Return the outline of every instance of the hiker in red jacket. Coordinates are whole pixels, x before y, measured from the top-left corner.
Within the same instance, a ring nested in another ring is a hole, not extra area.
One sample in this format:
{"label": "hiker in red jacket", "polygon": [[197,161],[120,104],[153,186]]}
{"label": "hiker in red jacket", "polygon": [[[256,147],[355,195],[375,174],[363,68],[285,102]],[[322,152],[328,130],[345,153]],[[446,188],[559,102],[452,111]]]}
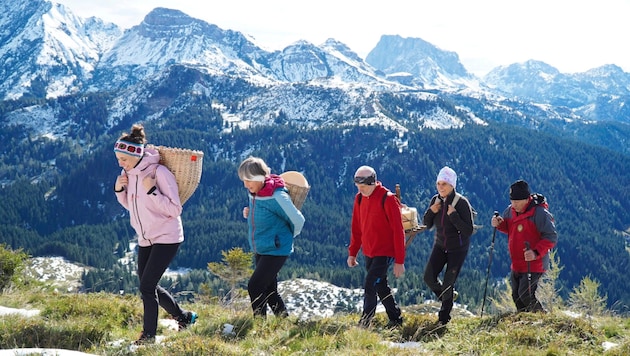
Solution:
{"label": "hiker in red jacket", "polygon": [[404,264],[405,254],[404,242],[405,238],[399,201],[397,197],[381,184],[376,178],[376,172],[372,167],[363,166],[358,168],[354,176],[354,181],[358,191],[355,197],[352,216],[350,245],[348,249],[349,255],[346,261],[349,267],[357,266],[357,254],[361,248],[365,259],[365,265],[367,272],[364,284],[364,296],[363,311],[359,323],[359,327],[369,327],[374,316],[377,304],[377,295],[384,307],[389,319],[388,327],[398,327],[402,325],[401,311],[396,302],[388,283],[387,274],[389,266],[393,263],[393,271],[396,278],[401,277],[405,270]]}
{"label": "hiker in red jacket", "polygon": [[527,181],[519,180],[510,186],[510,199],[511,205],[507,207],[501,216],[492,218],[491,225],[500,231],[508,235],[508,246],[511,259],[511,272],[510,276],[512,292],[512,297],[518,312],[545,312],[542,306],[535,295],[540,278],[549,267],[549,257],[548,252],[556,245],[558,237],[556,230],[554,217],[548,210],[547,202],[540,202],[531,195]]}

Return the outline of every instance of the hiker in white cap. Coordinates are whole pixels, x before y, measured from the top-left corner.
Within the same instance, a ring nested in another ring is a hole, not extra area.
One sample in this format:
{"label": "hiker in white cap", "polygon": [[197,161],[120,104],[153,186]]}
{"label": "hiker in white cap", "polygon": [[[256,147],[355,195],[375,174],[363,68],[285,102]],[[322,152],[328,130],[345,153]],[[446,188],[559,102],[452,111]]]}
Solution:
{"label": "hiker in white cap", "polygon": [[[471,236],[473,232],[473,223],[472,208],[465,197],[456,192],[457,178],[456,172],[446,165],[439,171],[436,181],[437,194],[433,196],[423,218],[423,222],[428,229],[435,228],[434,242],[431,254],[425,268],[424,275],[424,281],[434,293],[441,303],[441,307],[438,313],[438,326],[445,326],[451,319],[450,315],[457,293],[453,288],[466,258],[469,248]],[[438,278],[445,266],[446,268],[442,281]]]}

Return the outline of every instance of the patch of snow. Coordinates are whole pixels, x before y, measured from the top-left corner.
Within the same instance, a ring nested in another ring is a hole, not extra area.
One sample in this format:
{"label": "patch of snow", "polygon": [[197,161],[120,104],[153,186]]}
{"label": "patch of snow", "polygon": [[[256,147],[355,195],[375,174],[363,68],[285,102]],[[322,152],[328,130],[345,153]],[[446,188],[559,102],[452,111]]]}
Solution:
{"label": "patch of snow", "polygon": [[[326,282],[304,279],[291,279],[293,280],[281,281],[278,285],[278,290],[286,304],[290,314],[296,316],[302,320],[307,320],[313,318],[318,318],[331,317],[337,312],[361,312],[363,300],[363,288],[353,289],[342,288]],[[384,312],[383,306],[379,303],[376,312]]]}
{"label": "patch of snow", "polygon": [[39,314],[40,312],[41,311],[35,309],[31,310],[25,309],[19,309],[0,306],[0,316],[15,314],[21,315],[27,317],[31,317]]}
{"label": "patch of snow", "polygon": [[383,344],[391,348],[412,349],[419,350],[417,351],[421,351],[423,350],[422,343],[418,342],[409,342],[397,343],[389,341],[384,341]]}
{"label": "patch of snow", "polygon": [[607,351],[613,348],[619,346],[617,345],[619,344],[606,341],[602,343],[602,347],[604,348],[604,351]]}
{"label": "patch of snow", "polygon": [[574,311],[564,310],[563,313],[568,316],[571,317],[576,318],[580,318],[582,315],[580,313],[572,312]]}
{"label": "patch of snow", "polygon": [[88,268],[66,261],[63,257],[36,257],[29,259],[29,264],[26,268],[26,274],[31,277],[43,282],[49,283],[54,286],[63,288],[68,292],[76,291],[81,285],[81,276]]}

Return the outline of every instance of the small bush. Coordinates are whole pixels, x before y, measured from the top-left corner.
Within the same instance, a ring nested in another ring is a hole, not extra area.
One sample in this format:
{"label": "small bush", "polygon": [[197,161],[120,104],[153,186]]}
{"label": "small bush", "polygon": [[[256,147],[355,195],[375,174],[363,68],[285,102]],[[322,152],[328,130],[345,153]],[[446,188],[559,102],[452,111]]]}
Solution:
{"label": "small bush", "polygon": [[0,247],[0,291],[4,291],[9,286],[11,282],[17,282],[17,277],[19,276],[19,272],[24,268],[25,263],[29,256],[21,250],[14,251],[2,244]]}

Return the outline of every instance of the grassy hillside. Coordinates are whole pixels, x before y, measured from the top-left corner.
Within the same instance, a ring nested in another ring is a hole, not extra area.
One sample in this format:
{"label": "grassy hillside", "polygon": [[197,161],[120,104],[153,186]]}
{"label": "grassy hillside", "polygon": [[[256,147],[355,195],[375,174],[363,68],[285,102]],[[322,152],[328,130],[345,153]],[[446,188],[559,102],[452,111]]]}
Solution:
{"label": "grassy hillside", "polygon": [[[181,305],[198,312],[200,320],[189,329],[177,333],[161,323],[157,344],[131,348],[130,344],[139,334],[142,322],[141,302],[138,296],[130,295],[122,296],[108,293],[82,294],[53,293],[46,287],[36,283],[5,291],[0,297],[0,305],[17,308],[36,309],[40,311],[38,315],[27,317],[15,314],[0,316],[0,348],[4,349],[37,347],[75,350],[101,355],[303,355],[520,355],[626,355],[630,353],[630,319],[601,314],[589,318],[557,309],[550,314],[509,313],[479,317],[456,315],[446,328],[435,329],[435,314],[424,314],[425,306],[409,306],[404,308],[405,323],[401,329],[385,329],[386,319],[384,315],[378,314],[372,329],[357,328],[358,314],[339,314],[332,317],[305,321],[290,317],[286,319],[252,319],[248,304],[242,303],[226,306],[207,296],[199,295],[195,303]],[[234,326],[231,333],[224,333],[225,323]]]}

